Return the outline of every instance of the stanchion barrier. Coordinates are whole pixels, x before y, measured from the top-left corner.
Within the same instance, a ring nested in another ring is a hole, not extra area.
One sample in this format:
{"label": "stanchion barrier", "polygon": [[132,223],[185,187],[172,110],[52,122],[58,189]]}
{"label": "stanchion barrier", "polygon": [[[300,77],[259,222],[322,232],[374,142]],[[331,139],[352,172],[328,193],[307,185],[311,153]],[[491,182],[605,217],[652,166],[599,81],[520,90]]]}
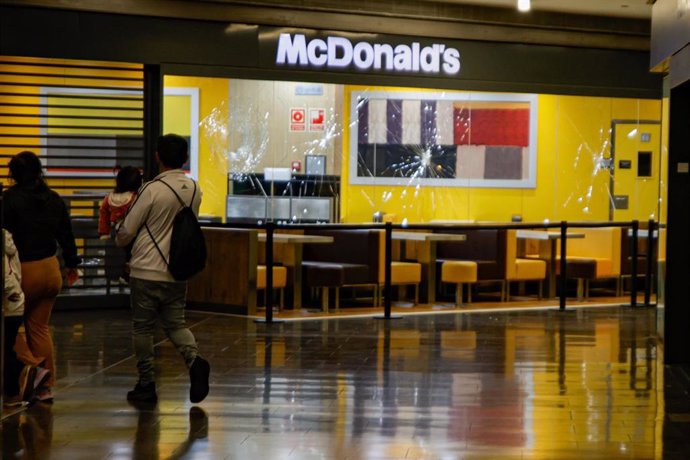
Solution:
{"label": "stanchion barrier", "polygon": [[638,290],[637,281],[637,270],[638,248],[638,243],[639,221],[633,219],[632,224],[631,249],[631,287],[630,306],[633,307],[637,306],[637,294]]}
{"label": "stanchion barrier", "polygon": [[266,236],[265,255],[266,273],[265,302],[265,319],[258,319],[254,322],[266,323],[264,324],[282,323],[284,320],[275,320],[273,317],[273,250],[274,228],[274,222],[267,222],[265,226]]}
{"label": "stanchion barrier", "polygon": [[559,306],[559,311],[566,311],[566,300],[567,278],[567,262],[566,258],[567,250],[567,221],[561,221],[560,226],[560,261]]}
{"label": "stanchion barrier", "polygon": [[387,222],[385,229],[385,250],[384,291],[385,296],[384,313],[387,319],[390,319],[391,315],[392,301],[392,290],[391,279],[392,275],[391,271],[392,257],[392,226],[390,222]]}
{"label": "stanchion barrier", "polygon": [[[569,229],[584,227],[588,228],[611,227],[631,228],[632,259],[637,260],[638,255],[637,242],[639,238],[639,222],[602,222],[572,223],[562,221],[558,223],[531,224],[527,223],[490,225],[482,224],[445,225],[423,224],[411,224],[395,225],[389,222],[383,224],[317,224],[318,229],[338,228],[343,229],[383,229],[385,233],[384,302],[384,315],[374,317],[380,319],[392,319],[392,275],[391,271],[392,257],[392,234],[394,229],[435,231],[446,229],[450,227],[470,230],[488,228],[523,229],[560,229],[560,259],[559,264],[560,276],[558,281],[559,295],[559,311],[574,311],[567,309],[567,242]],[[209,227],[228,227],[265,229],[267,237],[266,252],[267,283],[265,319],[256,321],[269,323],[276,322],[273,316],[273,243],[276,224],[271,221],[263,224],[215,223],[203,224]],[[649,243],[647,253],[647,276],[645,286],[645,305],[649,305],[652,271],[650,265],[654,255],[652,243]],[[637,264],[632,264],[632,275],[631,305],[636,307],[636,300],[639,287],[637,283]],[[315,224],[283,223],[278,222],[277,228],[306,229],[315,228]],[[650,219],[650,238],[655,239],[654,233],[658,225]]]}
{"label": "stanchion barrier", "polygon": [[384,294],[385,298],[384,303],[384,315],[374,317],[377,319],[397,319],[401,316],[392,317],[392,275],[391,271],[392,259],[392,225],[390,222],[386,222],[385,227],[385,237],[384,241],[385,255],[384,259],[385,263],[384,272]]}

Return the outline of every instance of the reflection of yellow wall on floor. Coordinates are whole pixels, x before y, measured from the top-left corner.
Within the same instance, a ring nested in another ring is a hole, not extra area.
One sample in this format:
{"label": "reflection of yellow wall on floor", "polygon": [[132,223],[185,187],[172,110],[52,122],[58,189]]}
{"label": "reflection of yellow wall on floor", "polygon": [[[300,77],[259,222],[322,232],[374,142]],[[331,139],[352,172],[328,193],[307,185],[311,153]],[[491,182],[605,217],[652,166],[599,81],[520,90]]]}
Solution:
{"label": "reflection of yellow wall on floor", "polygon": [[[653,458],[655,444],[661,441],[655,436],[656,422],[659,417],[656,392],[642,389],[652,383],[663,360],[658,356],[642,355],[646,336],[641,330],[635,335],[628,335],[630,326],[622,342],[620,319],[594,319],[594,330],[582,330],[562,337],[558,328],[549,329],[545,323],[506,328],[506,365],[504,374],[507,379],[518,377],[530,391],[528,397],[524,399],[524,429],[528,434],[523,453],[524,458],[549,459],[555,458],[554,452],[565,449],[583,449],[582,458],[587,458],[587,452],[597,452],[617,459],[627,451],[621,450],[629,445],[633,436],[636,458]],[[538,366],[532,353],[540,353],[550,349],[553,354],[546,358],[543,367]],[[540,330],[546,342],[528,343],[520,338],[537,338]],[[636,347],[638,355],[635,360],[631,355],[630,346]],[[631,406],[635,408],[636,417],[633,421],[628,410]],[[621,345],[625,352],[621,357]],[[631,372],[636,366],[637,374]]]}
{"label": "reflection of yellow wall on floor", "polygon": [[[510,221],[512,215],[520,213],[525,221],[540,221],[546,218],[553,220],[609,220],[609,172],[596,169],[595,159],[610,156],[611,120],[659,120],[661,116],[661,101],[597,97],[538,95],[537,186],[533,189],[468,188],[456,187],[417,187],[413,181],[410,186],[349,185],[349,168],[343,167],[341,190],[341,219],[345,222],[357,222],[370,221],[374,212],[379,211],[395,215],[398,222],[404,218],[411,222],[422,222],[434,219],[447,219],[493,221]],[[399,88],[373,88],[345,86],[343,120],[350,119],[350,96],[352,91],[402,90]],[[349,130],[343,132],[343,165],[349,164]],[[421,91],[415,87],[409,91]]]}
{"label": "reflection of yellow wall on floor", "polygon": [[[212,154],[210,146],[204,136],[203,130],[199,129],[199,183],[203,191],[203,196],[200,213],[204,215],[225,216],[225,204],[227,189],[227,167],[225,159]],[[199,118],[200,122],[211,113],[213,109],[220,106],[221,102],[226,103],[228,99],[229,80],[212,78],[190,77],[166,76],[164,80],[164,87],[192,87],[199,88]]]}

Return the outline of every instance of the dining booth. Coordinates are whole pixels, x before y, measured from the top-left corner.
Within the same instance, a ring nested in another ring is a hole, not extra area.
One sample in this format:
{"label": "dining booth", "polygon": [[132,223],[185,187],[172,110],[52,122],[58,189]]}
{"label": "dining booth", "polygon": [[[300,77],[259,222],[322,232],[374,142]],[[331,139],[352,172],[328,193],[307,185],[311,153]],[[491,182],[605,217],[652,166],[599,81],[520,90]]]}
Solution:
{"label": "dining booth", "polygon": [[[335,314],[392,305],[423,310],[438,308],[472,308],[509,302],[520,304],[562,304],[565,298],[574,303],[607,301],[620,304],[628,302],[648,304],[659,300],[656,267],[664,261],[658,259],[658,239],[664,228],[650,232],[639,228],[639,221],[609,223],[603,222],[546,224],[542,223],[426,224],[401,225],[374,223],[354,225],[341,224],[232,227],[230,223],[203,227],[209,255],[206,268],[189,282],[188,301],[191,308],[254,316],[265,314],[268,304],[281,315],[306,313]],[[628,291],[632,297],[621,291],[621,278],[623,272],[632,273]],[[403,287],[414,286],[414,296],[410,299]],[[651,262],[643,266],[638,262],[650,258]],[[267,246],[269,240],[273,243],[271,252]]]}

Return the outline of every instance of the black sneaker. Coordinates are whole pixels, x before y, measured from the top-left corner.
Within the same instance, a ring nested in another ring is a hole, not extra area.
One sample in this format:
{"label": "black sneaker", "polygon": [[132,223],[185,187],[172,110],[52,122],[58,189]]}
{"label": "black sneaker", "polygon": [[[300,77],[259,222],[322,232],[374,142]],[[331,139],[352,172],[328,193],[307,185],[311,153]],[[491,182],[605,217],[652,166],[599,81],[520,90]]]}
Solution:
{"label": "black sneaker", "polygon": [[210,366],[208,362],[199,356],[194,359],[189,371],[191,387],[190,388],[190,401],[193,403],[197,403],[203,401],[209,392],[209,382]]}
{"label": "black sneaker", "polygon": [[153,403],[157,402],[157,396],[156,391],[155,382],[150,382],[145,385],[141,385],[138,381],[133,390],[129,391],[127,394],[127,400],[134,402],[142,402]]}

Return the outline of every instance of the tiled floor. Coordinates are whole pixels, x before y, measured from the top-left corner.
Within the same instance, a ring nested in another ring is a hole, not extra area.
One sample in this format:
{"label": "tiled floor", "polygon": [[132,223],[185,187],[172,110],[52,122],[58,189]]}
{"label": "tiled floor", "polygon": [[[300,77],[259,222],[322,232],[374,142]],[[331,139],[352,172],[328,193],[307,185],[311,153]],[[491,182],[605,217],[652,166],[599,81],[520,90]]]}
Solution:
{"label": "tiled floor", "polygon": [[56,312],[53,319],[59,370],[59,385],[54,405],[38,404],[16,415],[6,416],[2,424],[2,458],[73,459],[156,459],[160,458],[241,459],[543,459],[690,458],[690,383],[682,369],[664,369],[656,331],[656,310],[607,307],[560,313],[552,311],[465,312],[405,317],[393,320],[366,318],[321,319],[265,325],[246,318],[190,313],[189,318],[203,353],[212,364],[211,395],[197,407],[188,402],[188,377],[178,353],[165,340],[158,348],[160,402],[154,408],[134,408],[125,402],[125,392],[135,384],[135,365],[130,344],[128,311]]}

